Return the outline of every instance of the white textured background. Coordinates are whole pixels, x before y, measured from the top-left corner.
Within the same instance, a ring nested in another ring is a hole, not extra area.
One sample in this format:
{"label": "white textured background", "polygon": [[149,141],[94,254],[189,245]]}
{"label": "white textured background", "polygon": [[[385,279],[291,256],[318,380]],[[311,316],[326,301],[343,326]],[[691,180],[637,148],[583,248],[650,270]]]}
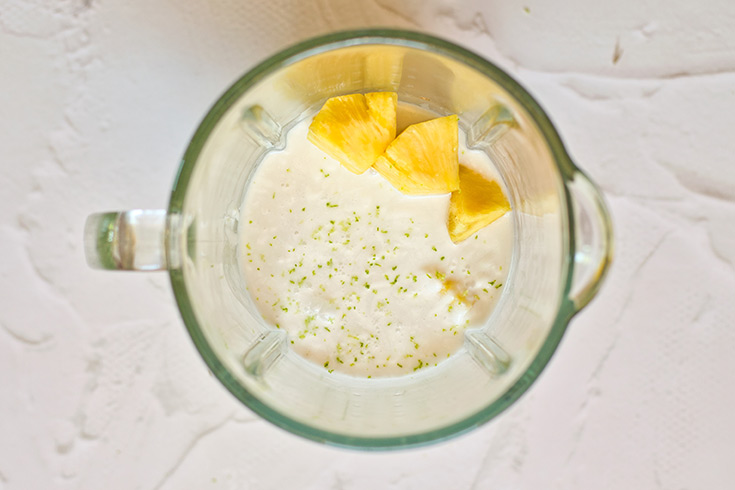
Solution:
{"label": "white textured background", "polygon": [[[735,94],[735,3],[730,1],[564,0],[429,1],[249,0],[0,0],[0,489],[509,489],[731,489],[735,483]],[[88,270],[83,259],[81,238],[84,218],[90,211],[165,206],[179,158],[201,117],[223,89],[257,61],[304,37],[344,28],[384,25],[424,30],[465,45],[508,69],[547,107],[574,158],[605,190],[617,233],[616,261],[600,296],[572,324],[549,368],[518,404],[485,427],[461,438],[424,449],[373,455],[333,449],[296,438],[255,418],[212,379],[190,342],[178,316],[165,275],[112,274]]]}

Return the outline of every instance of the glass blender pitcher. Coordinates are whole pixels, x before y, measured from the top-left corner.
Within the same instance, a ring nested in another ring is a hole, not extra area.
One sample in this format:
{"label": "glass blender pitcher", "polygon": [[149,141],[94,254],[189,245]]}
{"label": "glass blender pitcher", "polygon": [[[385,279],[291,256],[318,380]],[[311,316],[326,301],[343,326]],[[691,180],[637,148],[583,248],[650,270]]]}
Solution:
{"label": "glass blender pitcher", "polygon": [[[336,33],[303,42],[270,57],[240,78],[213,106],[191,140],[174,183],[168,210],[138,210],[91,215],[87,221],[85,244],[89,264],[102,269],[168,271],[178,306],[190,335],[210,370],[237,399],[267,420],[291,432],[317,441],[358,448],[387,448],[426,444],[468,431],[499,415],[525,392],[551,358],[571,318],[595,296],[612,257],[611,223],[599,191],[570,159],[546,114],[523,88],[495,65],[456,45],[428,35],[396,30],[364,30]],[[266,153],[284,148],[286,133],[298,122],[313,115],[330,96],[378,91],[396,91],[400,100],[442,115],[457,114],[469,147],[485,151],[501,173],[513,211],[514,243],[510,272],[500,302],[484,326],[466,331],[462,349],[437,366],[405,376],[368,379],[328,372],[291,351],[286,333],[264,322],[248,294],[239,260],[239,218],[249,180]]]}

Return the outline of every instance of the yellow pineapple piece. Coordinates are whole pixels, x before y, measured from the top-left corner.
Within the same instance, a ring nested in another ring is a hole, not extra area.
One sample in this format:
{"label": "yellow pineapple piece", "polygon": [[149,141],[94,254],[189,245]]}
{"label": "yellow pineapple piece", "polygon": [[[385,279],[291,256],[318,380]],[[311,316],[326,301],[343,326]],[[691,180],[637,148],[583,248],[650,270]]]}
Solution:
{"label": "yellow pineapple piece", "polygon": [[450,198],[450,204],[447,225],[451,240],[455,243],[459,243],[502,216],[510,209],[510,205],[501,188],[497,182],[489,180],[480,174],[463,165],[459,165],[459,190],[453,192]]}
{"label": "yellow pineapple piece", "polygon": [[396,138],[387,148],[384,154],[377,159],[373,167],[395,187],[405,194],[420,195],[447,193],[459,189],[458,162],[458,116],[452,115],[411,125]]}
{"label": "yellow pineapple piece", "polygon": [[321,150],[337,160],[346,168],[356,174],[360,174],[367,170],[385,150],[389,143],[395,138],[396,122],[397,94],[392,92],[377,92],[365,94],[353,94],[329,98],[314,118],[309,128],[308,139]]}

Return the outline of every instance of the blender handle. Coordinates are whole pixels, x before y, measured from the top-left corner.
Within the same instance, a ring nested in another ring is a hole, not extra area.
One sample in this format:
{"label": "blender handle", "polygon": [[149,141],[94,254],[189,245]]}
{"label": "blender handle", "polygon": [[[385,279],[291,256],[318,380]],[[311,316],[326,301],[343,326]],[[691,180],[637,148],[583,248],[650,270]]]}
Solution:
{"label": "blender handle", "polygon": [[91,214],[86,221],[84,235],[85,253],[87,262],[91,268],[111,270],[158,271],[167,269],[168,263],[165,245],[167,214],[165,210],[137,210]]}
{"label": "blender handle", "polygon": [[567,187],[570,191],[574,223],[574,240],[573,273],[569,296],[577,312],[583,308],[596,295],[607,272],[611,263],[613,252],[613,239],[611,219],[601,192],[583,172],[576,169],[571,180],[567,183]]}

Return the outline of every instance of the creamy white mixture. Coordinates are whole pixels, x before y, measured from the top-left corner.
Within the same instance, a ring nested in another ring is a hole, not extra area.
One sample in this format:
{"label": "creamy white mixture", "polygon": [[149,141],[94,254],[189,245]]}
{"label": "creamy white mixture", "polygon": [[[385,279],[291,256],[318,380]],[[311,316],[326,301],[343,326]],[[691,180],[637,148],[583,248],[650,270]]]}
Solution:
{"label": "creamy white mixture", "polygon": [[[460,348],[466,328],[484,324],[501,294],[508,271],[512,249],[512,217],[508,214],[458,245],[451,243],[446,227],[449,196],[413,197],[404,196],[372,169],[359,176],[352,173],[307,141],[309,119],[290,130],[285,150],[268,154],[254,175],[241,210],[241,260],[249,293],[266,322],[287,332],[292,350],[327,369],[365,377],[401,375],[435,365]],[[486,154],[467,150],[460,133],[460,162],[496,180],[497,173]]]}

